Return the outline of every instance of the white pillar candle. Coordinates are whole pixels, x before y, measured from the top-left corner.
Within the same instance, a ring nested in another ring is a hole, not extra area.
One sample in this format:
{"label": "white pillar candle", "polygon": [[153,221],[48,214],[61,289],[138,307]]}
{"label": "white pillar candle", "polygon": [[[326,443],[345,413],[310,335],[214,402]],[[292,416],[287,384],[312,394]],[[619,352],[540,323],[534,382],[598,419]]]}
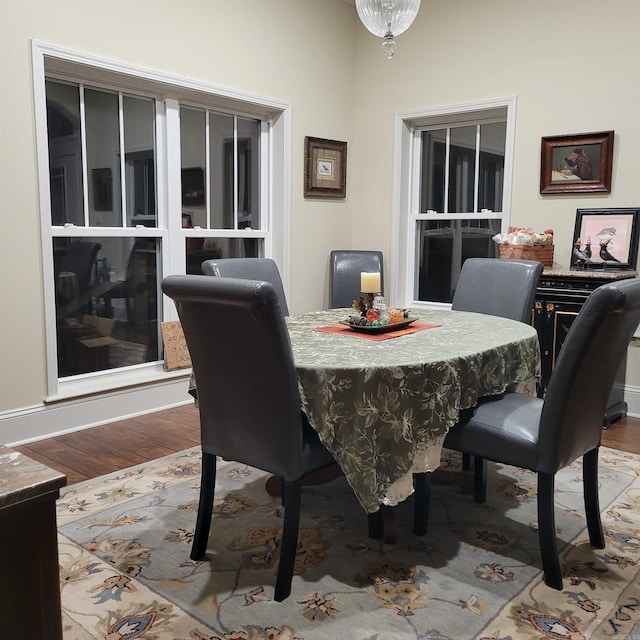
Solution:
{"label": "white pillar candle", "polygon": [[381,281],[380,274],[379,272],[361,272],[361,292],[368,293],[376,293],[381,291],[380,285]]}

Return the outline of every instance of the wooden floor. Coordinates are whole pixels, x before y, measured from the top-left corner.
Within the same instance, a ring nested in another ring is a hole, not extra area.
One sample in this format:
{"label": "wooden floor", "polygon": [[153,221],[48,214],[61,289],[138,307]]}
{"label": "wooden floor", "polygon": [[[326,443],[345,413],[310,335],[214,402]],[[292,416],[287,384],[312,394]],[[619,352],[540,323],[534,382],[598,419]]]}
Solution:
{"label": "wooden floor", "polygon": [[184,406],[87,429],[15,447],[14,449],[66,475],[68,485],[141,463],[198,445],[200,444],[198,410],[190,403]]}
{"label": "wooden floor", "polygon": [[[198,411],[192,404],[80,431],[15,447],[20,452],[66,475],[68,484],[76,483],[199,445],[199,432]],[[640,418],[624,418],[603,431],[602,445],[608,447],[640,454]]]}

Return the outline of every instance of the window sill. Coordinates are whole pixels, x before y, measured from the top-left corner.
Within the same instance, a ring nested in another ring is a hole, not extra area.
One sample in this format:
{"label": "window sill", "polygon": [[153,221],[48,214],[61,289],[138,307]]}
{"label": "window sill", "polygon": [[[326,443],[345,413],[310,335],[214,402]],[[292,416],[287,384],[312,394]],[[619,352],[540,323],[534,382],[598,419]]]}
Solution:
{"label": "window sill", "polygon": [[191,367],[172,371],[165,371],[160,363],[135,367],[127,371],[119,370],[115,372],[100,372],[93,374],[85,374],[72,379],[67,379],[59,382],[57,392],[48,396],[44,400],[45,404],[59,402],[90,395],[114,393],[126,388],[148,385],[170,381],[180,378],[187,378],[191,373]]}

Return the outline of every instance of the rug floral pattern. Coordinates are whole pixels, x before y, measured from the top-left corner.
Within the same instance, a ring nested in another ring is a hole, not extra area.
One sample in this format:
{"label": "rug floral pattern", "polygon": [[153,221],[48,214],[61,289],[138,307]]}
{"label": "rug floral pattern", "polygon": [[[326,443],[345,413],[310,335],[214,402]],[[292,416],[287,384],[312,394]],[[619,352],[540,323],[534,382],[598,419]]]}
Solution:
{"label": "rug floral pattern", "polygon": [[[556,482],[556,523],[563,550],[564,591],[551,590],[542,583],[536,531],[536,485],[534,473],[490,464],[488,500],[479,506],[456,486],[433,485],[429,531],[423,539],[411,533],[412,500],[397,507],[398,543],[391,545],[368,539],[366,515],[343,478],[321,487],[304,487],[298,553],[291,597],[282,603],[272,601],[283,507],[264,491],[265,473],[234,463],[219,464],[215,507],[207,561],[195,562],[188,559],[197,509],[200,463],[198,448],[65,489],[58,503],[60,570],[65,640],[437,640],[474,638],[478,640],[640,638],[640,456],[602,449],[600,455],[600,498],[607,545],[604,550],[591,549],[586,531],[582,501],[580,464],[576,463],[559,473]],[[455,467],[458,456],[445,452],[443,467]]]}

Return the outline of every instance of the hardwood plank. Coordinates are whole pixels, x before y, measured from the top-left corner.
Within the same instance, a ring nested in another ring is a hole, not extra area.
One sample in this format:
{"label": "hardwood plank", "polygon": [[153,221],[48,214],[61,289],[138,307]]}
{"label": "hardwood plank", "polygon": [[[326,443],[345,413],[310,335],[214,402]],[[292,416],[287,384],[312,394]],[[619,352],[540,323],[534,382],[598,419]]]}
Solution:
{"label": "hardwood plank", "polygon": [[631,453],[640,454],[640,419],[627,416],[614,423],[608,428],[603,430],[602,445],[615,449],[626,451]]}
{"label": "hardwood plank", "polygon": [[66,475],[68,484],[72,484],[196,446],[200,445],[199,420],[199,411],[190,404],[179,407],[70,433],[16,447],[18,451]]}
{"label": "hardwood plank", "polygon": [[156,439],[161,442],[167,447],[176,451],[200,445],[199,428],[196,436],[185,430],[182,431],[178,430],[173,422],[168,424],[139,425],[137,429],[139,433],[145,435],[146,437]]}
{"label": "hardwood plank", "polygon": [[142,456],[145,460],[159,458],[174,452],[174,447],[168,446],[160,439],[150,438],[145,434],[133,429],[131,424],[119,422],[101,426],[100,437],[105,439],[110,442],[119,447],[124,451],[134,451],[136,455]]}
{"label": "hardwood plank", "polygon": [[108,467],[117,466],[123,458],[127,461],[127,466],[138,464],[145,461],[144,457],[137,454],[133,450],[120,447],[119,444],[106,437],[96,438],[91,428],[70,434],[66,434],[60,437],[60,441],[74,447],[83,453],[87,457],[98,458],[100,462]]}
{"label": "hardwood plank", "polygon": [[[59,437],[38,441],[38,457],[32,454],[33,459],[38,459],[48,466],[67,475],[68,484],[108,473],[107,468],[101,459],[88,456],[80,450],[61,441]],[[16,450],[29,455],[22,447],[16,447]],[[71,472],[66,474],[63,468]]]}

